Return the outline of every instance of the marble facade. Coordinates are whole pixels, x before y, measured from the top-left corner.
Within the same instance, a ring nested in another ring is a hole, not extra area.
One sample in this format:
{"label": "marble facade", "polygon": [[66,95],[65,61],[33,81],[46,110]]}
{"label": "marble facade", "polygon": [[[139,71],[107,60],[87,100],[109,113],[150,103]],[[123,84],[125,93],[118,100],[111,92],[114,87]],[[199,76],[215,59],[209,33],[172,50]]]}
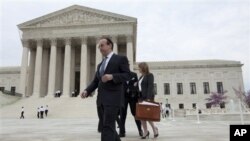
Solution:
{"label": "marble facade", "polygon": [[130,68],[133,69],[133,64],[135,60],[134,56],[135,52],[136,32],[137,19],[135,18],[125,16],[98,10],[76,5],[75,5],[35,19],[18,25],[19,28],[22,32],[23,53],[22,58],[20,84],[20,89],[19,91],[27,96],[36,96],[41,97],[48,96],[52,96],[56,90],[60,90],[63,92],[63,96],[69,96],[73,90],[77,89],[78,92],[83,90],[94,74],[97,64],[101,61],[102,57],[99,51],[97,41],[98,43],[100,37],[105,36],[112,38],[114,45],[114,52],[128,57],[130,64]]}

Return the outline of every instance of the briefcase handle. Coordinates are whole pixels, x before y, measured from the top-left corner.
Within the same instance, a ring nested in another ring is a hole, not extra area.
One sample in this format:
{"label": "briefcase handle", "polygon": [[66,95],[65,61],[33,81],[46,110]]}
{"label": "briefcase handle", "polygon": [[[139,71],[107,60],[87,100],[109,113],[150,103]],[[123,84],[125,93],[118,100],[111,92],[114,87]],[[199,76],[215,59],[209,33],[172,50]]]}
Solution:
{"label": "briefcase handle", "polygon": [[142,100],[138,102],[141,103],[144,101],[151,103],[153,103],[159,105],[161,104],[159,102],[155,102],[155,101],[151,99],[146,99],[148,100]]}

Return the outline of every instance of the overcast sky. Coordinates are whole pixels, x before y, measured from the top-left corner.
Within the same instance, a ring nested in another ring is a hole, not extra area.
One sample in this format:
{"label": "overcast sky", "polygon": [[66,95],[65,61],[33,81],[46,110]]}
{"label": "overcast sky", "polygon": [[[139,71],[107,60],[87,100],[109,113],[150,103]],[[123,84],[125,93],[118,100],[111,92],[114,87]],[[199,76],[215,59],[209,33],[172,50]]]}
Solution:
{"label": "overcast sky", "polygon": [[111,12],[138,18],[137,45],[137,61],[164,61],[187,60],[197,60],[218,59],[240,61],[244,64],[243,68],[243,75],[246,90],[250,90],[250,4],[249,0],[0,0],[1,7],[0,46],[0,66],[20,66],[21,62],[22,47],[17,26],[19,24],[50,13],[67,7],[75,4]]}

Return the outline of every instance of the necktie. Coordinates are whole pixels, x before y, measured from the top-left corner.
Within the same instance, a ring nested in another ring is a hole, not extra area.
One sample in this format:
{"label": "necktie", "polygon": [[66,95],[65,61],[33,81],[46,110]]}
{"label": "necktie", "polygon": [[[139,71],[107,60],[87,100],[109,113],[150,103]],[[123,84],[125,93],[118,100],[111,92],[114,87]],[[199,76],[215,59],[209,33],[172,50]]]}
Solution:
{"label": "necktie", "polygon": [[108,57],[105,57],[102,62],[101,66],[100,67],[100,71],[99,69],[100,76],[103,76],[105,70],[105,66],[107,58]]}

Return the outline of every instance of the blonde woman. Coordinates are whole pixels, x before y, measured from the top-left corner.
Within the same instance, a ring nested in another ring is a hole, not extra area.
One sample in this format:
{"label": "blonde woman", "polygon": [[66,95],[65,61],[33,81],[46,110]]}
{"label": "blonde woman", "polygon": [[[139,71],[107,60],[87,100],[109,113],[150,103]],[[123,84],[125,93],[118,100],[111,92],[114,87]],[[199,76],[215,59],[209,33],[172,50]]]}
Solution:
{"label": "blonde woman", "polygon": [[[147,63],[143,62],[138,64],[139,70],[139,71],[141,74],[140,78],[139,79],[138,84],[140,96],[140,100],[153,101],[154,101],[154,78],[153,74],[149,72],[149,68]],[[159,136],[158,129],[155,125],[153,121],[149,121],[141,120],[141,122],[143,129],[144,135],[140,138],[143,139],[149,138],[150,131],[149,133],[147,126],[147,121],[151,126],[154,134],[154,138],[157,138]]]}

